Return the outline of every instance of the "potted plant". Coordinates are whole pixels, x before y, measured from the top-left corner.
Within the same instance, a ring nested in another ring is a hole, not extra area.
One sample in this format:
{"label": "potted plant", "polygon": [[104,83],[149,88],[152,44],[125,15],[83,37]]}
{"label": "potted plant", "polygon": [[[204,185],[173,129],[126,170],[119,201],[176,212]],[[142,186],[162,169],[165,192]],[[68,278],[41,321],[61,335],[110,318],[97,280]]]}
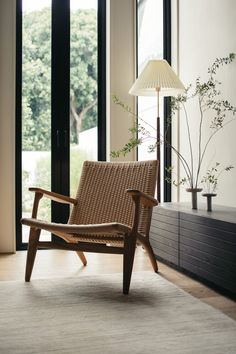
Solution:
{"label": "potted plant", "polygon": [[[192,208],[197,210],[197,193],[202,191],[201,180],[203,165],[207,150],[214,137],[227,125],[231,123],[235,118],[236,108],[228,100],[222,99],[219,88],[222,83],[217,80],[216,75],[220,67],[230,64],[235,58],[235,54],[231,52],[228,56],[221,58],[216,58],[212,65],[208,69],[208,77],[206,81],[201,81],[200,77],[197,77],[194,83],[189,85],[183,94],[171,98],[171,112],[168,121],[167,129],[163,136],[161,136],[159,142],[154,137],[156,128],[146,122],[140,117],[133,113],[129,106],[125,105],[116,95],[113,95],[113,102],[119,105],[127,112],[135,117],[135,124],[130,130],[131,135],[129,140],[120,150],[111,152],[111,157],[118,157],[126,154],[145,141],[150,141],[149,150],[150,152],[155,150],[159,144],[164,144],[170,148],[177,156],[183,168],[185,175],[180,178],[178,182],[173,181],[177,185],[183,184],[187,186],[186,190],[192,193]],[[175,146],[171,145],[167,139],[167,133],[171,126],[171,122],[175,114],[181,110],[184,114],[187,130],[187,135],[186,139],[189,147],[189,158],[181,153]],[[193,147],[192,134],[196,134],[196,132],[191,132],[188,107],[196,100],[199,111],[199,116],[197,138],[197,147],[195,155]],[[206,140],[203,140],[203,123],[208,125],[209,129],[209,135]],[[172,181],[173,168],[170,165],[167,169],[169,174],[168,181]]]}
{"label": "potted plant", "polygon": [[216,192],[219,179],[223,172],[227,172],[231,171],[234,167],[231,165],[226,166],[221,168],[219,162],[215,162],[217,163],[212,167],[208,169],[207,169],[206,173],[202,178],[201,182],[203,186],[204,193],[201,195],[207,198],[207,211],[212,211],[212,197],[214,197],[217,195]]}

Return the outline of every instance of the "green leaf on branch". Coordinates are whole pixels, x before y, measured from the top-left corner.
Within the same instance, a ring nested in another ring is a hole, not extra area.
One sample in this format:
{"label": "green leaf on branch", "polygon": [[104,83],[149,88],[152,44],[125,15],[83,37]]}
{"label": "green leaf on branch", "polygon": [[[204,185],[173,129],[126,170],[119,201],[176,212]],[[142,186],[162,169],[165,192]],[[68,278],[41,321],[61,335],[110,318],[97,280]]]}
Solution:
{"label": "green leaf on branch", "polygon": [[117,151],[112,151],[110,155],[114,158],[117,158],[121,156],[125,156],[130,152],[136,147],[141,144],[142,144],[142,139],[133,138],[129,138],[131,139],[123,146],[123,148]]}

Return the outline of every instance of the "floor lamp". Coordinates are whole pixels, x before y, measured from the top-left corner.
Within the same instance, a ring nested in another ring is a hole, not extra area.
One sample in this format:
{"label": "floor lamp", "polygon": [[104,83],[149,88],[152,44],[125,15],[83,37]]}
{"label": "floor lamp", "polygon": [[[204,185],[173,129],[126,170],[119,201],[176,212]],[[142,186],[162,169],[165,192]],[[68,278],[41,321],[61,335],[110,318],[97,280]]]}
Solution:
{"label": "floor lamp", "polygon": [[180,80],[166,60],[150,60],[146,65],[141,73],[134,83],[129,91],[129,94],[137,96],[157,96],[157,133],[156,137],[157,141],[156,154],[158,162],[159,160],[159,165],[157,179],[157,196],[160,202],[160,141],[160,116],[159,112],[160,108],[160,96],[174,96],[181,93],[186,89]]}

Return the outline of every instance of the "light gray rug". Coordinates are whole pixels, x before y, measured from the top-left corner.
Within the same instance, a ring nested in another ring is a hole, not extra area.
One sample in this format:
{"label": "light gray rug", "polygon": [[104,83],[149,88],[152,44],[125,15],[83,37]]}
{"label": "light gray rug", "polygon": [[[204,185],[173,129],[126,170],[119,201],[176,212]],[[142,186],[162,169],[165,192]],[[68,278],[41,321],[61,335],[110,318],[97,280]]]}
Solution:
{"label": "light gray rug", "polygon": [[122,295],[122,274],[34,280],[29,283],[19,282],[0,282],[0,354],[7,354],[16,353],[29,354],[38,353],[43,354],[48,353],[117,354],[121,353],[128,354],[139,353],[145,354],[154,353],[179,354],[190,353],[209,354],[236,353],[236,322],[218,311],[194,298],[159,276],[151,272],[133,273],[130,295],[126,296]]}

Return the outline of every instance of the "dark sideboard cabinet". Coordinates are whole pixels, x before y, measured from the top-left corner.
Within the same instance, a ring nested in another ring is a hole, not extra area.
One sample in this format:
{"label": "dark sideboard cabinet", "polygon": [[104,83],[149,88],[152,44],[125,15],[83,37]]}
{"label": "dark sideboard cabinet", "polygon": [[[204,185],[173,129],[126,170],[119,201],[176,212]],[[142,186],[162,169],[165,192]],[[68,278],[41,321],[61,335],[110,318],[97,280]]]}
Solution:
{"label": "dark sideboard cabinet", "polygon": [[236,208],[225,207],[221,206],[213,206],[213,212],[206,212],[206,206],[200,205],[198,210],[192,210],[190,204],[184,203],[163,203],[153,209],[153,214],[150,233],[150,240],[156,257],[173,265],[179,269],[187,271],[201,279],[206,281],[230,292],[236,295]]}

